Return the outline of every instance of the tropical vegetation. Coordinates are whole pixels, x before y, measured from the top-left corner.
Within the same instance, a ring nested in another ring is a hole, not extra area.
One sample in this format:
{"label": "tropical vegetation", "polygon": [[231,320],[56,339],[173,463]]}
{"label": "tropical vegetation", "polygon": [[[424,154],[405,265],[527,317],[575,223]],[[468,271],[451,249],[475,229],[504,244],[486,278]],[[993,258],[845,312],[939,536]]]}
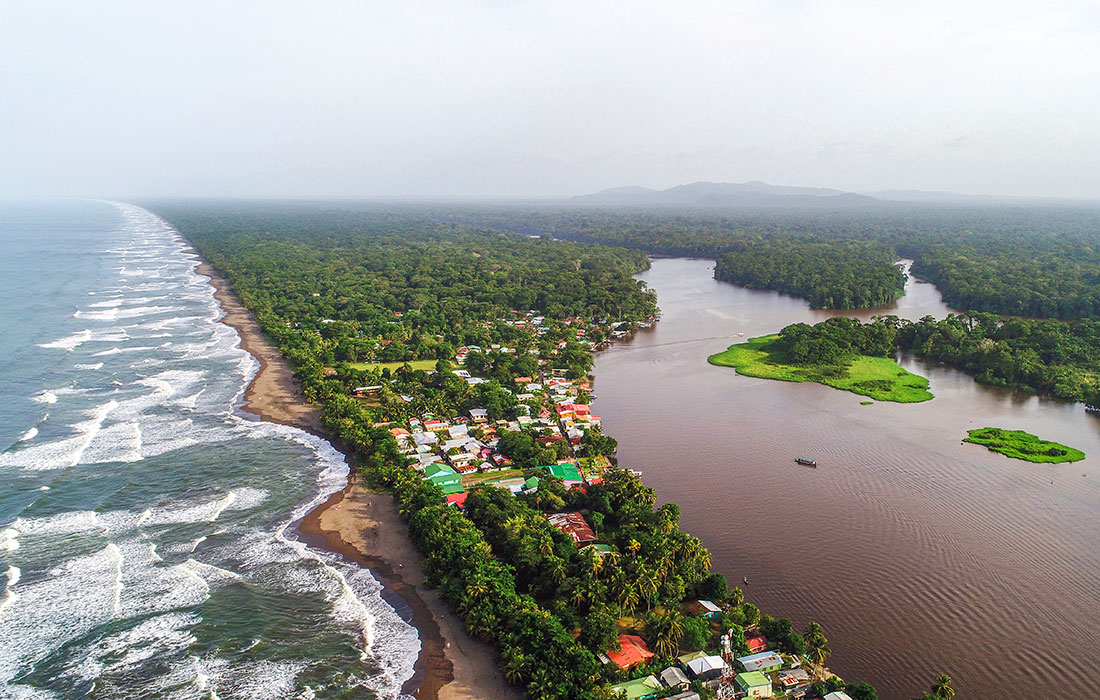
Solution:
{"label": "tropical vegetation", "polygon": [[1012,458],[1037,463],[1058,463],[1079,461],[1085,459],[1085,452],[1054,442],[1042,440],[1035,435],[1019,430],[1007,430],[991,427],[985,427],[968,431],[968,437],[962,441],[986,446],[990,450]]}

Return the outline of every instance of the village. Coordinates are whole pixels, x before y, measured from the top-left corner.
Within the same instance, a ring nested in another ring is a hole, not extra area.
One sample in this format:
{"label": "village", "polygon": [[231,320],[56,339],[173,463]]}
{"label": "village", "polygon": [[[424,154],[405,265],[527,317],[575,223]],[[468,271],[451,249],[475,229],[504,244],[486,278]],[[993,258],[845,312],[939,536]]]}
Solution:
{"label": "village", "polygon": [[[516,399],[515,417],[492,420],[488,408],[472,407],[462,415],[420,414],[402,423],[378,423],[393,436],[412,469],[420,470],[423,480],[439,487],[450,506],[462,511],[474,486],[495,486],[519,497],[532,498],[547,482],[582,491],[601,482],[613,464],[614,440],[609,449],[581,449],[593,435],[602,436],[601,418],[591,410],[592,387],[588,379],[569,379],[565,369],[550,367],[547,360],[539,358],[537,375],[514,377],[513,386],[504,388]],[[816,664],[807,653],[784,653],[752,624],[736,632],[721,625],[729,600],[694,599],[683,602],[682,614],[706,621],[717,646],[676,656],[656,654],[639,634],[638,623],[627,616],[618,621],[617,649],[597,656],[614,677],[626,679],[611,686],[616,695],[627,700],[663,699],[700,700],[707,698],[758,698],[781,697],[832,700],[857,700],[845,692],[843,682],[826,669],[820,656]],[[614,546],[602,540],[580,511],[546,512],[546,521],[594,559],[617,556]],[[490,381],[465,369],[470,358],[486,353],[511,354],[515,349],[495,344],[490,347],[466,346],[458,348],[450,371],[472,388]],[[546,463],[526,464],[508,451],[508,435],[530,435],[538,446],[553,448],[559,458]],[[354,388],[353,394],[368,401],[386,388],[382,384]],[[515,322],[538,334],[544,319],[536,316]],[[629,331],[613,329],[612,338],[624,337]]]}

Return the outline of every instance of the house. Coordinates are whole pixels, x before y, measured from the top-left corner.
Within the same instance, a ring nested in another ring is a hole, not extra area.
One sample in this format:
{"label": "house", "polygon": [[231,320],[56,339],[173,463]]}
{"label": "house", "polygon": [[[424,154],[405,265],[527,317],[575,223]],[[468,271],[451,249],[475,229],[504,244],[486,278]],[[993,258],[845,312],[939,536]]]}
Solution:
{"label": "house", "polygon": [[376,385],[372,386],[357,387],[352,392],[357,396],[373,396],[378,394],[382,390],[383,386],[381,385]]}
{"label": "house", "polygon": [[613,693],[625,693],[626,700],[644,700],[657,697],[664,689],[660,681],[653,674],[642,678],[618,684],[612,686]]}
{"label": "house", "polygon": [[583,479],[576,465],[567,463],[563,464],[556,464],[536,467],[539,469],[546,470],[552,475],[560,479],[568,486],[579,484],[583,484]]}
{"label": "house", "polygon": [[466,499],[469,495],[468,492],[459,492],[461,493],[448,494],[446,498],[448,505],[452,505],[457,507],[461,510],[463,510]]}
{"label": "house", "polygon": [[538,477],[530,477],[524,481],[522,491],[526,493],[532,493],[537,491],[540,482]]}
{"label": "house", "polygon": [[665,700],[700,700],[699,694],[693,691],[687,691],[670,696],[666,696]]}
{"label": "house", "polygon": [[458,471],[463,472],[469,472],[476,471],[476,467],[473,466],[473,462],[478,459],[478,455],[466,452],[448,456],[451,465]]}
{"label": "house", "polygon": [[594,532],[579,512],[550,514],[546,516],[552,526],[569,536],[579,546],[586,543],[595,541],[596,537]]}
{"label": "house", "polygon": [[474,408],[469,411],[469,414],[472,420],[476,423],[484,423],[488,422],[488,413],[487,409],[481,408]]}
{"label": "house", "polygon": [[[418,462],[419,468],[423,469],[427,466],[434,463],[441,463],[444,461],[443,457],[434,452],[429,451],[425,452],[421,451],[414,455],[414,457]],[[420,448],[424,450],[429,448]]]}
{"label": "house", "polygon": [[608,651],[607,656],[610,661],[625,670],[641,663],[646,663],[656,655],[649,650],[643,639],[636,635],[620,634],[618,638],[620,646],[620,651]]}
{"label": "house", "polygon": [[453,439],[468,437],[468,427],[465,425],[453,425],[447,429],[449,436]]}
{"label": "house", "polygon": [[766,673],[771,671],[780,669],[783,665],[782,657],[774,651],[770,651],[737,658],[737,660],[748,672],[757,671],[762,671]]}
{"label": "house", "polygon": [[690,680],[681,669],[672,665],[661,672],[660,677],[665,686],[671,689],[678,690],[685,690],[690,684]]}
{"label": "house", "polygon": [[720,656],[699,653],[684,665],[689,676],[693,679],[707,682],[719,680],[730,668]]}
{"label": "house", "polygon": [[745,642],[751,654],[759,653],[766,650],[767,646],[767,639],[760,634],[745,635]]}
{"label": "house", "polygon": [[737,674],[734,680],[739,690],[751,698],[766,698],[772,696],[772,686],[770,680],[762,673],[758,671]]}
{"label": "house", "polygon": [[823,700],[852,700],[852,698],[843,691],[835,691],[825,695]]}
{"label": "house", "polygon": [[448,423],[446,421],[435,419],[427,419],[423,421],[423,426],[426,431],[431,431],[440,430],[448,427]]}
{"label": "house", "polygon": [[588,545],[582,549],[586,550],[590,549],[602,558],[608,555],[617,554],[611,545],[597,543]]}
{"label": "house", "polygon": [[721,614],[722,611],[720,607],[710,600],[697,600],[692,606],[692,612],[697,614],[700,613],[709,618],[713,618]]}
{"label": "house", "polygon": [[441,487],[445,495],[455,494],[464,491],[461,481],[461,476],[450,467],[442,464],[431,464],[425,467],[425,479]]}
{"label": "house", "polygon": [[811,674],[803,668],[794,668],[789,670],[779,671],[778,676],[779,684],[786,690],[809,684],[812,680]]}
{"label": "house", "polygon": [[420,432],[412,434],[413,441],[418,446],[437,444],[439,440],[437,435],[433,432]]}

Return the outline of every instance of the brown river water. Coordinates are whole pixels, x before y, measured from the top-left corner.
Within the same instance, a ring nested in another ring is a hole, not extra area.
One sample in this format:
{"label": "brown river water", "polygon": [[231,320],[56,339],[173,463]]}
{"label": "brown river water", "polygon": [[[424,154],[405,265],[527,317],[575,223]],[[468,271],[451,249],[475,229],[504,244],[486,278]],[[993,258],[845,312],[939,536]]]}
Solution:
{"label": "brown river water", "polygon": [[[935,399],[921,404],[859,403],[864,397],[823,386],[747,378],[705,360],[737,340],[774,332],[793,322],[816,322],[839,312],[812,311],[803,300],[714,281],[710,260],[659,259],[640,277],[656,290],[663,317],[659,324],[597,355],[594,410],[619,443],[619,464],[641,471],[660,499],[681,505],[683,529],[700,537],[713,554],[714,566],[766,613],[791,619],[800,631],[810,619],[822,623],[834,654],[828,664],[843,677],[872,682],[883,700],[903,700],[919,695],[940,672],[952,675],[959,700],[988,700],[1023,697],[1100,699],[1100,418],[1075,405],[982,385],[963,373],[911,357],[901,358],[905,368],[929,378]],[[988,425],[1023,430],[1084,450],[1090,458],[1074,464],[1044,465],[1012,460],[961,440],[969,429]],[[890,308],[846,313],[861,318],[888,312],[912,319],[949,313],[934,285],[911,280],[906,295]],[[798,455],[816,458],[817,470],[794,464]]]}

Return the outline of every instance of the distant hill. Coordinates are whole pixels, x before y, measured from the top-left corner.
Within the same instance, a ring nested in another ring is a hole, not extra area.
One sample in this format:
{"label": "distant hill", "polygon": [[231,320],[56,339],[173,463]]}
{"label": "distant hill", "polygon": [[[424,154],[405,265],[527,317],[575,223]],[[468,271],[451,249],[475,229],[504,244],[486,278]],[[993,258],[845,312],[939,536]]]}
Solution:
{"label": "distant hill", "polygon": [[996,197],[989,195],[974,195],[962,194],[944,191],[898,190],[882,190],[861,193],[874,199],[902,202],[957,203],[993,203],[999,201],[1018,200],[1022,198],[1004,197]]}
{"label": "distant hill", "polygon": [[826,188],[779,186],[757,181],[742,183],[726,183],[698,182],[660,190],[636,186],[618,187],[591,194],[575,196],[570,201],[575,203],[620,206],[771,206],[780,207],[803,206],[857,206],[876,203],[876,199],[864,195]]}

